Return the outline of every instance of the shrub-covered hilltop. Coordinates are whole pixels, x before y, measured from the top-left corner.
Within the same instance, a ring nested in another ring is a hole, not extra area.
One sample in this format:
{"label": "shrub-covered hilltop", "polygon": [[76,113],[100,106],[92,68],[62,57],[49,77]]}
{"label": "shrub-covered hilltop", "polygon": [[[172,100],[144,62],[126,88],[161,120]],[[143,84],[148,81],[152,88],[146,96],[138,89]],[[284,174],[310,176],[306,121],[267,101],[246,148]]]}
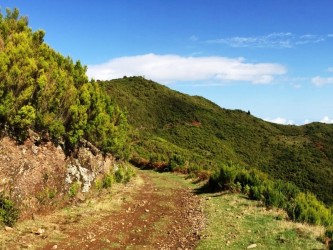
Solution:
{"label": "shrub-covered hilltop", "polygon": [[[186,95],[172,90],[142,77],[123,77],[125,78],[100,83],[108,92],[111,97],[120,105],[127,108],[129,123],[134,127],[136,132],[132,136],[132,141],[135,152],[131,162],[135,164],[148,167],[163,168],[189,173],[195,173],[203,178],[211,174],[210,181],[211,186],[223,189],[229,188],[250,194],[252,198],[264,200],[267,205],[271,205],[290,208],[290,217],[298,216],[290,206],[296,204],[288,202],[297,199],[301,202],[307,199],[313,201],[312,196],[304,193],[311,192],[330,207],[333,203],[333,125],[314,123],[302,126],[286,126],[270,123],[254,117],[248,112],[224,109],[201,97]],[[323,203],[314,198],[327,213],[322,219],[295,218],[301,221],[330,224],[332,219],[330,210],[326,210]],[[280,195],[280,201],[268,199],[273,195],[273,191]],[[302,196],[298,196],[299,191],[303,191]],[[223,175],[230,176],[230,180]]]}
{"label": "shrub-covered hilltop", "polygon": [[28,18],[20,16],[17,9],[12,10],[6,9],[6,16],[0,15],[0,122],[1,130],[21,141],[27,138],[29,128],[58,143],[63,144],[66,150],[71,151],[83,137],[105,152],[111,152],[120,157],[128,156],[127,139],[128,126],[125,114],[118,106],[114,104],[96,82],[89,82],[86,73],[86,67],[81,65],[80,60],[74,63],[69,57],[65,57],[51,49],[43,40],[45,32],[41,30],[33,31],[28,26]]}
{"label": "shrub-covered hilltop", "polygon": [[207,170],[213,170],[223,164],[234,163],[238,165],[257,168],[269,174],[274,178],[292,182],[302,189],[311,191],[328,204],[333,204],[333,125],[314,123],[302,126],[287,126],[270,123],[254,117],[248,112],[224,109],[201,97],[187,95],[171,90],[166,87],[140,77],[124,78],[103,83],[111,97],[120,105],[127,108],[129,122],[137,131],[137,137],[133,141],[137,154],[141,157],[156,163],[163,162],[174,168],[184,171]]}

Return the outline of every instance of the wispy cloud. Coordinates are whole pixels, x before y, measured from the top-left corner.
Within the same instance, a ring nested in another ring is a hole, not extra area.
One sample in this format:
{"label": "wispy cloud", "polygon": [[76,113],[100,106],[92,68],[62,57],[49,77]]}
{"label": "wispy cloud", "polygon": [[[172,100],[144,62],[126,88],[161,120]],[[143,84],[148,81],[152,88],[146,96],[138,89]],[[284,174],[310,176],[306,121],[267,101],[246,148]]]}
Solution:
{"label": "wispy cloud", "polygon": [[288,125],[293,125],[295,124],[293,120],[289,120],[285,118],[279,117],[272,119],[268,118],[264,119],[266,121],[279,124]]}
{"label": "wispy cloud", "polygon": [[237,47],[237,48],[241,47],[246,48],[246,47],[257,48],[291,48],[302,45],[308,44],[312,44],[322,42],[328,37],[332,37],[329,35],[323,35],[307,34],[299,35],[288,32],[282,32],[278,33],[273,33],[261,36],[254,36],[242,37],[240,36],[224,38],[209,40],[205,43],[218,44],[225,44],[231,47]]}
{"label": "wispy cloud", "polygon": [[333,67],[330,67],[326,70],[329,72],[333,73]]}
{"label": "wispy cloud", "polygon": [[327,116],[325,116],[320,122],[329,124],[333,124],[333,119],[332,119]]}
{"label": "wispy cloud", "polygon": [[88,71],[87,73],[90,78],[104,80],[117,78],[125,76],[135,76],[140,75],[161,83],[184,82],[189,82],[206,81],[218,83],[232,82],[237,81],[249,82],[253,84],[266,84],[272,82],[275,75],[281,75],[286,73],[286,68],[280,64],[268,63],[247,63],[244,58],[210,57],[184,57],[177,55],[166,55],[146,54],[142,55],[116,58],[102,64],[88,66]]}
{"label": "wispy cloud", "polygon": [[333,77],[323,77],[317,76],[312,78],[312,83],[317,86],[331,85],[333,84]]}

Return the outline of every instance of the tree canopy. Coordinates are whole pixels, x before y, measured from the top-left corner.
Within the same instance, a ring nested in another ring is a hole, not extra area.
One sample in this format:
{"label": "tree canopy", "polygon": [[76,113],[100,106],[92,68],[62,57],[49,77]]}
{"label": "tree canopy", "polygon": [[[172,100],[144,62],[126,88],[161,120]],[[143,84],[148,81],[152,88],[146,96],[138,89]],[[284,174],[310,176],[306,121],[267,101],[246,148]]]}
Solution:
{"label": "tree canopy", "polygon": [[65,57],[48,46],[44,41],[45,32],[41,30],[33,31],[28,25],[28,18],[20,15],[18,9],[6,9],[6,15],[0,14],[0,123],[3,128],[7,128],[17,139],[22,140],[26,138],[28,128],[47,134],[56,142],[64,142],[68,149],[75,147],[82,137],[88,140],[105,152],[111,152],[120,157],[124,157],[127,151],[127,139],[128,125],[126,115],[106,94],[104,90],[94,81],[89,82],[86,73],[86,66],[82,65],[80,61],[74,62],[70,57]]}

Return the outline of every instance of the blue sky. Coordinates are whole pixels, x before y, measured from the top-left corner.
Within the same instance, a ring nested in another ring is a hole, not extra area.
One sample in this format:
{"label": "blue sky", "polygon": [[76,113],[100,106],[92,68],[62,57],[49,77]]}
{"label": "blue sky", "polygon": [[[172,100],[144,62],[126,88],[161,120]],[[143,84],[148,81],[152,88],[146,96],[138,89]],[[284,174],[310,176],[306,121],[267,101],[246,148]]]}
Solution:
{"label": "blue sky", "polygon": [[88,75],[96,79],[110,79],[124,76],[139,75],[167,85],[171,88],[188,94],[204,96],[224,108],[250,110],[252,114],[263,119],[286,124],[302,124],[313,121],[333,122],[333,14],[333,0],[327,0],[192,0],[83,0],[59,1],[25,0],[0,1],[3,12],[6,7],[18,7],[22,15],[28,16],[30,25],[34,30],[41,29],[46,31],[45,41],[56,50],[77,60],[88,66]]}

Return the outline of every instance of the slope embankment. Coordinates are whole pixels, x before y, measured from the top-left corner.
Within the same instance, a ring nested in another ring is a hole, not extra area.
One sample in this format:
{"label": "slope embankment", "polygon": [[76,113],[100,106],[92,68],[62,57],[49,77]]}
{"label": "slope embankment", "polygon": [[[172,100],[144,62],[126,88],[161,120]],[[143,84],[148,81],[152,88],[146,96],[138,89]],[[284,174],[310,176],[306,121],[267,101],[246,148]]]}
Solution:
{"label": "slope embankment", "polygon": [[100,179],[106,174],[113,171],[118,164],[111,155],[104,155],[89,143],[85,141],[70,155],[66,155],[61,147],[54,144],[48,140],[44,140],[36,133],[30,131],[31,135],[24,143],[19,144],[14,140],[9,137],[5,136],[0,139],[0,192],[2,196],[7,198],[14,202],[19,212],[19,216],[21,220],[34,217],[36,214],[46,213],[90,196],[89,190],[94,186],[96,180]]}

